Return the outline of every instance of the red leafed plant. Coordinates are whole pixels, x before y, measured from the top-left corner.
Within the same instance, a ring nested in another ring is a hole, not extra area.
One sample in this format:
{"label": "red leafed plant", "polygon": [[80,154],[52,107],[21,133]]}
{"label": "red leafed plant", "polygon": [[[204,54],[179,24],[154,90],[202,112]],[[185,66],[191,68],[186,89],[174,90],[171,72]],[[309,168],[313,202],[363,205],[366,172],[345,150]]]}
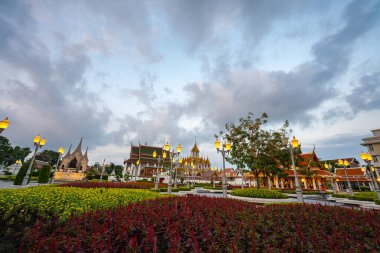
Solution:
{"label": "red leafed plant", "polygon": [[[72,182],[68,183],[64,183],[59,185],[59,186],[64,187],[71,187],[90,188],[119,188],[140,189],[147,189],[154,188],[154,185],[155,186],[153,182]],[[159,184],[159,188],[163,188],[168,186],[165,184]]]}
{"label": "red leafed plant", "polygon": [[380,214],[376,211],[359,210],[335,206],[309,205],[281,205],[259,206],[252,203],[228,199],[193,196],[191,197],[176,197],[145,201],[114,209],[97,211],[86,213],[80,216],[74,216],[63,224],[55,222],[46,223],[40,222],[26,234],[22,250],[30,252],[380,252]]}

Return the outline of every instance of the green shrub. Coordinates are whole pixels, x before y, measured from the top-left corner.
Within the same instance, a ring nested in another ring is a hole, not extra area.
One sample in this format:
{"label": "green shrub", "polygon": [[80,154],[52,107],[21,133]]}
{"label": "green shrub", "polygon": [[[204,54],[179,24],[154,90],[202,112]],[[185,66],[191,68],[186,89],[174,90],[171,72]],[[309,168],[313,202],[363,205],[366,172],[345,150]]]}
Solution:
{"label": "green shrub", "polygon": [[[153,188],[151,188],[150,191],[157,192],[166,192],[169,190],[166,188],[160,188],[157,190],[156,190]],[[172,188],[172,192],[178,192],[181,190],[178,188]]]}
{"label": "green shrub", "polygon": [[341,198],[348,198],[353,196],[349,194],[348,194],[333,194],[332,197]]}
{"label": "green shrub", "polygon": [[41,168],[38,179],[38,183],[48,183],[50,178],[51,170],[51,166],[49,165],[45,165]]}
{"label": "green shrub", "polygon": [[11,176],[5,175],[7,176],[0,176],[0,180],[3,181],[9,181],[10,178],[12,182],[13,181],[14,181],[16,177],[17,176]]}
{"label": "green shrub", "polygon": [[[103,175],[102,178],[102,180],[107,181],[108,181],[108,175]],[[92,178],[95,179],[101,180],[100,179],[100,175],[96,175]]]}
{"label": "green shrub", "polygon": [[191,188],[185,187],[179,187],[179,191],[191,191]]}
{"label": "green shrub", "polygon": [[378,198],[377,192],[357,192],[359,193],[355,193],[355,196],[359,197],[363,197],[375,199],[379,199]]}
{"label": "green shrub", "polygon": [[[22,164],[22,166],[19,171],[14,181],[14,185],[21,185],[23,180],[26,175],[30,162],[26,162]],[[30,177],[29,180],[30,182]]]}
{"label": "green shrub", "polygon": [[352,196],[348,198],[351,200],[366,201],[373,201],[376,199],[369,197],[364,197],[356,196]]}
{"label": "green shrub", "polygon": [[230,195],[246,197],[259,198],[278,199],[285,199],[289,197],[286,195],[273,190],[246,188],[248,189],[243,189],[233,190]]}
{"label": "green shrub", "polygon": [[39,177],[40,171],[41,170],[35,170],[35,168],[32,168],[31,177]]}
{"label": "green shrub", "polygon": [[[321,191],[315,190],[306,190],[308,191],[303,190],[302,193],[304,195],[313,195],[322,194]],[[296,191],[294,190],[277,190],[282,193],[292,194],[296,194]]]}
{"label": "green shrub", "polygon": [[380,205],[380,200],[375,200],[375,203],[378,205]]}
{"label": "green shrub", "polygon": [[366,192],[370,191],[370,187],[365,186],[361,186],[363,187],[360,187],[360,191],[361,191],[364,192],[362,191]]}

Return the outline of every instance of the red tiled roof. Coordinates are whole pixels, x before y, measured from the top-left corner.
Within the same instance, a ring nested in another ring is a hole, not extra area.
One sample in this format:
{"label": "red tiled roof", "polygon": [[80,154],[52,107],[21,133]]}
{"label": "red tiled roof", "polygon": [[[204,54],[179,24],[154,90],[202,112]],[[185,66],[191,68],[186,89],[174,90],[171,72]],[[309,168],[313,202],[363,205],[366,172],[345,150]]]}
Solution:
{"label": "red tiled roof", "polygon": [[[346,168],[347,176],[364,176],[364,172],[360,170],[362,169],[360,167],[358,168]],[[336,168],[336,173],[337,175],[345,177],[345,172],[344,168]]]}

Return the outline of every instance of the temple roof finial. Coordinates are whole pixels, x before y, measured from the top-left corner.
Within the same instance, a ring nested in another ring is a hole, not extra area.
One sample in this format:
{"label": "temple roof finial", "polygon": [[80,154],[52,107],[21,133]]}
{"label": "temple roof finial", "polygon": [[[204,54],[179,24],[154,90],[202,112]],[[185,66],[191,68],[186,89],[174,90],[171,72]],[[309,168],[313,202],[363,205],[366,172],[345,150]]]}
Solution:
{"label": "temple roof finial", "polygon": [[77,147],[74,152],[74,153],[79,152],[82,154],[81,147],[83,138],[81,137],[80,141]]}

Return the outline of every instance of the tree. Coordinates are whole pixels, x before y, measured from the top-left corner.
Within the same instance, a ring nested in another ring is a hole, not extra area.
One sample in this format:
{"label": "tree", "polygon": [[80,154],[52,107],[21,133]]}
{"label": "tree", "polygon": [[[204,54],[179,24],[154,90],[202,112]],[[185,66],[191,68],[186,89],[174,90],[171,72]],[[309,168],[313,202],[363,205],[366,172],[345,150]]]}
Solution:
{"label": "tree", "polygon": [[265,112],[259,117],[255,119],[252,118],[253,114],[250,112],[246,118],[240,118],[238,123],[226,123],[226,134],[222,130],[219,136],[225,135],[226,139],[232,142],[230,154],[226,159],[229,162],[236,165],[241,169],[248,168],[255,175],[256,187],[260,187],[258,180],[260,174],[270,177],[280,174],[283,169],[281,166],[281,159],[287,154],[289,160],[290,155],[284,151],[285,147],[282,142],[282,138],[288,126],[287,122],[278,130],[275,131],[263,129],[263,125],[267,123],[268,116]]}
{"label": "tree", "polygon": [[55,151],[51,150],[43,150],[43,151],[38,153],[36,156],[36,160],[44,161],[49,163],[51,165],[55,165],[57,162],[59,157],[59,153]]}
{"label": "tree", "polygon": [[6,166],[7,167],[15,163],[17,159],[18,160],[24,161],[24,160],[31,152],[30,148],[26,147],[22,148],[18,146],[12,147],[11,144],[7,138],[3,136],[0,136],[0,165]]}

